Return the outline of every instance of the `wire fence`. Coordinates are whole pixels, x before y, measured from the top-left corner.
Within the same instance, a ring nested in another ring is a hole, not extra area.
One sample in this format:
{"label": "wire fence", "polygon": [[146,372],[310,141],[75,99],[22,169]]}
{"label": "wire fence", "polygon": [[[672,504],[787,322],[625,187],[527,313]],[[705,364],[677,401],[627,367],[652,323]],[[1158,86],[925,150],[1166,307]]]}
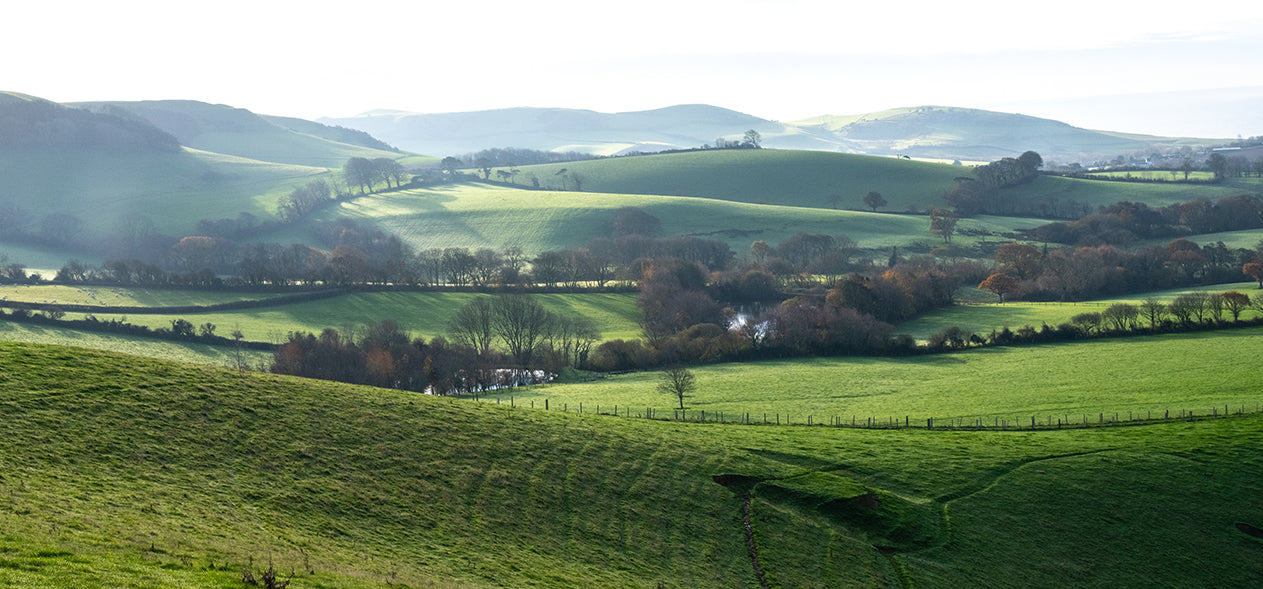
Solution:
{"label": "wire fence", "polygon": [[[1125,426],[1241,417],[1263,413],[1263,402],[1256,402],[1253,408],[1241,402],[1219,405],[1106,412],[1052,412],[978,416],[927,417],[897,416],[871,416],[778,412],[734,412],[691,409],[671,409],[578,403],[573,409],[568,402],[557,403],[547,398],[521,401],[511,396],[507,399],[497,398],[493,401],[499,405],[569,413],[680,422],[757,426],[790,426],[893,430],[898,429],[917,429],[941,431],[1023,431]],[[474,399],[490,403],[491,399]]]}

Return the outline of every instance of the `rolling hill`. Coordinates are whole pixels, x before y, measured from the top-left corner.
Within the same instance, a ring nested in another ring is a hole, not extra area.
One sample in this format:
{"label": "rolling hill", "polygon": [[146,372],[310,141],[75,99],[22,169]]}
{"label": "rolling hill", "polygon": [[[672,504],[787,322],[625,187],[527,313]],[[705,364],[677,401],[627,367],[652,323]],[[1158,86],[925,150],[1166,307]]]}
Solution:
{"label": "rolling hill", "polygon": [[514,407],[152,360],[82,349],[0,343],[0,448],[3,536],[0,540],[0,586],[163,587],[241,587],[244,572],[272,567],[298,587],[861,587],[1254,586],[1263,578],[1254,531],[1261,522],[1263,418],[1253,416],[1144,426],[1042,431],[946,431],[703,425]]}
{"label": "rolling hill", "polygon": [[341,167],[349,157],[379,157],[398,158],[401,154],[364,133],[338,129],[299,119],[261,116],[244,109],[187,100],[165,100],[160,101],[76,103],[71,106],[93,111],[118,110],[128,112],[175,136],[182,145],[201,150],[267,162],[333,168]]}
{"label": "rolling hill", "polygon": [[792,123],[809,131],[826,131],[855,144],[866,153],[898,153],[920,158],[976,160],[988,161],[1033,150],[1050,159],[1087,162],[1102,155],[1128,153],[1148,145],[1152,148],[1197,144],[1194,140],[1120,134],[1082,129],[1057,121],[1022,115],[955,107],[924,106],[895,109],[855,116],[822,116]]}
{"label": "rolling hill", "polygon": [[471,112],[427,114],[396,111],[373,111],[354,117],[320,119],[324,122],[363,130],[405,149],[435,155],[457,155],[495,147],[520,147],[560,151],[580,151],[603,155],[657,151],[715,145],[716,139],[739,140],[745,131],[752,128],[762,134],[764,147],[832,151],[878,155],[906,155],[932,159],[988,161],[1032,150],[1057,161],[1084,161],[1163,146],[1222,144],[1222,140],[1177,139],[1092,131],[1036,117],[963,108],[928,106],[896,109],[854,116],[822,116],[788,123],[776,122],[710,105],[681,105],[648,111],[605,113],[573,109],[518,108]]}

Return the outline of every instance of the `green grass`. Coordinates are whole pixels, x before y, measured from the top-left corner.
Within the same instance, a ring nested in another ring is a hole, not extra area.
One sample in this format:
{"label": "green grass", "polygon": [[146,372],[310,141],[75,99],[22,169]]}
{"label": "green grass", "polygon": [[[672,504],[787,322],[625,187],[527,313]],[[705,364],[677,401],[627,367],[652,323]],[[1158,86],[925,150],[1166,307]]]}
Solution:
{"label": "green grass", "polygon": [[13,203],[28,210],[36,220],[53,213],[71,214],[81,220],[90,235],[113,234],[122,219],[131,216],[147,216],[160,232],[176,235],[189,235],[199,219],[233,218],[243,211],[260,216],[271,215],[277,199],[293,188],[327,172],[324,168],[270,163],[186,149],[178,153],[142,154],[87,153],[76,151],[27,151],[7,152],[0,159],[0,193],[21,198]]}
{"label": "green grass", "polygon": [[[546,188],[562,188],[557,172],[563,168],[583,176],[583,190],[598,192],[690,196],[751,203],[824,208],[833,207],[832,195],[841,195],[840,208],[866,209],[861,200],[868,191],[879,191],[888,202],[887,211],[924,210],[945,206],[941,196],[956,185],[955,177],[970,176],[970,168],[881,157],[789,150],[719,150],[619,158],[524,167],[516,181],[529,185],[526,174],[534,173]],[[1242,189],[1234,185],[1205,186],[1110,182],[1041,176],[1033,182],[1005,190],[1010,198],[1037,204],[1054,202],[1064,205],[1071,201],[1096,207],[1123,201],[1144,202],[1153,206],[1240,194]]]}
{"label": "green grass", "polygon": [[[1235,530],[1234,521],[1263,525],[1263,417],[1068,431],[978,432],[879,431],[698,425],[540,411],[265,375],[252,375],[67,348],[0,344],[0,465],[0,585],[29,587],[240,587],[240,568],[251,558],[297,572],[294,587],[380,587],[387,582],[416,587],[756,587],[741,525],[741,494],[753,495],[751,519],[762,566],[771,584],[782,587],[901,587],[900,578],[919,587],[1004,586],[1253,586],[1263,575],[1258,541]],[[718,473],[746,477],[735,493],[711,482]]]}
{"label": "green grass", "polygon": [[[314,301],[253,309],[205,313],[127,315],[126,322],[153,327],[170,327],[172,320],[182,318],[199,325],[210,322],[218,326],[218,333],[225,334],[239,328],[247,340],[283,343],[286,332],[295,331],[319,332],[326,328],[338,329],[368,325],[388,319],[395,321],[414,335],[428,339],[447,333],[448,323],[460,308],[474,298],[487,295],[467,293],[419,292],[396,292],[392,293],[357,293]],[[640,337],[639,312],[635,294],[585,294],[531,294],[547,309],[563,316],[584,316],[594,321],[605,339],[634,339]],[[101,321],[120,317],[105,313],[95,313]],[[83,314],[71,313],[66,317],[77,318]]]}
{"label": "green grass", "polygon": [[0,297],[7,301],[110,306],[157,307],[184,306],[204,306],[248,300],[260,300],[281,296],[277,293],[210,291],[166,289],[154,287],[126,286],[85,286],[42,284],[29,285],[0,285]]}
{"label": "green grass", "polygon": [[[1183,293],[1196,292],[1220,293],[1233,290],[1253,296],[1257,290],[1257,282],[1242,282],[1149,292],[1115,298],[1073,303],[1051,302],[1026,302],[1022,301],[998,303],[998,298],[992,293],[975,289],[961,289],[971,298],[971,303],[941,308],[897,325],[895,331],[908,334],[922,340],[947,328],[955,326],[983,336],[1006,326],[1014,330],[1027,325],[1039,329],[1044,323],[1053,326],[1069,322],[1073,316],[1083,313],[1100,312],[1117,302],[1138,305],[1151,296],[1166,303]],[[1247,310],[1242,315],[1242,319],[1256,316],[1255,311]]]}
{"label": "green grass", "polygon": [[[1022,420],[1072,417],[1073,422],[1081,422],[1084,412],[1097,419],[1100,412],[1142,415],[1187,409],[1201,415],[1229,403],[1234,412],[1246,404],[1252,412],[1263,397],[1256,386],[1263,370],[1252,358],[1263,352],[1263,327],[1219,332],[1141,337],[1025,347],[998,347],[956,353],[900,358],[847,357],[774,361],[695,367],[698,389],[684,404],[691,415],[704,410],[712,417],[722,411],[729,420],[748,413],[753,421],[790,419],[795,423],[830,423],[830,419],[909,418],[923,426],[927,418],[976,418]],[[679,400],[656,391],[657,371],[607,377],[592,383],[538,385],[489,397],[542,407],[546,398],[550,407],[595,412],[599,404],[601,412],[654,409],[669,416]],[[1181,359],[1174,367],[1171,358]]]}
{"label": "green grass", "polygon": [[[448,247],[518,247],[531,254],[549,250],[580,247],[597,237],[609,237],[608,224],[618,207],[637,206],[660,218],[664,235],[697,235],[723,240],[740,256],[748,252],[751,243],[760,239],[774,245],[800,232],[850,236],[863,248],[886,249],[893,245],[933,247],[942,241],[929,232],[928,217],[812,208],[762,205],[696,198],[647,195],[536,191],[473,183],[409,190],[361,197],[321,214],[326,221],[344,215],[396,233],[417,249]],[[1041,220],[986,216],[962,221],[959,227],[998,233],[1040,226]],[[269,239],[307,241],[314,237],[295,231]],[[960,236],[956,241],[966,246],[981,238]],[[993,235],[980,237],[994,241],[998,238]]]}
{"label": "green grass", "polygon": [[889,203],[884,210],[903,211],[910,207],[941,206],[941,194],[954,186],[953,178],[969,173],[965,168],[884,157],[864,156],[824,152],[768,149],[764,150],[720,150],[628,157],[523,167],[515,182],[529,185],[528,174],[535,174],[546,188],[562,188],[557,172],[564,168],[583,177],[583,190],[612,193],[687,196],[757,204],[819,208],[834,208],[833,195],[839,195],[838,208],[866,209],[861,198],[870,191],[880,192]]}
{"label": "green grass", "polygon": [[[236,366],[236,349],[211,345],[170,341],[78,330],[55,326],[11,322],[0,320],[0,341],[68,346],[124,353],[158,359],[219,366]],[[247,366],[271,365],[272,353],[254,350],[242,350],[242,356]]]}

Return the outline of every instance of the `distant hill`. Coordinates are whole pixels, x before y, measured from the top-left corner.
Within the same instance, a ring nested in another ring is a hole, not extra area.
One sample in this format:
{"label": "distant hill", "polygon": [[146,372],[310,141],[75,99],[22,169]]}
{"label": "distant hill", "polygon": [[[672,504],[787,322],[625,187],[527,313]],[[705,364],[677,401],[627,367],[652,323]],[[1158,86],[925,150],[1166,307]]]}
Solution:
{"label": "distant hill", "polygon": [[179,151],[180,145],[175,137],[149,123],[112,108],[104,108],[94,112],[71,108],[43,99],[16,93],[0,92],[0,148],[24,150],[33,149],[78,149],[136,153]]}
{"label": "distant hill", "polygon": [[379,150],[399,152],[398,149],[382,141],[363,131],[337,126],[331,126],[303,119],[288,117],[265,115],[259,115],[265,120],[273,124],[296,132],[323,138],[332,141]]}
{"label": "distant hill", "polygon": [[363,130],[410,151],[440,156],[462,154],[495,147],[513,147],[561,151],[579,151],[604,155],[617,155],[632,152],[653,152],[714,144],[717,138],[739,139],[745,131],[752,128],[767,136],[784,136],[801,148],[832,147],[818,141],[792,139],[797,130],[782,124],[726,109],[704,105],[681,105],[655,110],[609,114],[587,110],[552,108],[517,108],[456,113],[426,114],[397,111],[374,111],[350,118],[321,118],[320,122]]}
{"label": "distant hill", "polygon": [[361,132],[335,129],[318,123],[283,117],[264,117],[245,109],[186,100],[163,100],[131,102],[90,102],[73,104],[80,108],[95,112],[127,111],[176,137],[181,144],[201,150],[275,163],[336,168],[352,157],[385,157],[396,158],[401,156],[389,146]]}
{"label": "distant hill", "polygon": [[457,113],[425,114],[396,111],[374,111],[355,117],[324,119],[320,122],[359,129],[408,150],[435,155],[454,155],[496,147],[516,147],[613,155],[715,145],[716,139],[738,140],[748,128],[760,132],[765,147],[879,155],[903,155],[932,159],[992,160],[1030,150],[1038,151],[1047,159],[1082,161],[1162,146],[1209,145],[1220,141],[1131,135],[1087,130],[1049,119],[964,108],[929,106],[894,109],[871,114],[816,117],[784,124],[714,106],[682,105],[654,110],[610,114],[571,109],[518,108]]}
{"label": "distant hill", "polygon": [[955,107],[923,106],[896,109],[856,116],[824,116],[798,121],[793,124],[805,129],[831,133],[858,146],[867,153],[894,153],[923,158],[991,160],[1033,149],[1047,158],[1069,158],[1073,161],[1134,151],[1148,145],[1177,146],[1193,142],[1189,140],[1138,135],[1127,135],[1081,129],[1062,122],[1023,115]]}

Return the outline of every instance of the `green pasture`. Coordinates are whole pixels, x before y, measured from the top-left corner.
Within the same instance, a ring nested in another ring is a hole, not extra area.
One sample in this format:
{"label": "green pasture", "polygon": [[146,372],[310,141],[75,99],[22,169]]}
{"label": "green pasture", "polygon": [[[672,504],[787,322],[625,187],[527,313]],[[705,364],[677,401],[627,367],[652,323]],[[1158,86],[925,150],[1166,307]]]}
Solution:
{"label": "green pasture", "polygon": [[[893,245],[934,247],[943,241],[929,232],[928,216],[874,213],[813,208],[762,205],[695,198],[648,195],[537,191],[474,183],[399,191],[360,197],[321,214],[324,221],[343,216],[366,222],[399,235],[418,250],[447,247],[492,248],[519,247],[529,254],[584,245],[594,238],[610,236],[608,225],[618,207],[640,207],[661,220],[663,235],[691,235],[715,238],[727,243],[741,257],[754,241],[763,240],[774,245],[798,233],[844,235],[856,240],[861,248],[886,249]],[[960,221],[959,229],[983,231],[993,235],[972,236],[958,235],[953,242],[965,246],[980,240],[999,241],[998,234],[1042,225],[1041,220],[983,216]],[[293,231],[285,237],[302,241],[314,238]]]}
{"label": "green pasture", "polygon": [[[125,322],[157,328],[170,327],[172,320],[185,319],[199,326],[210,321],[218,327],[216,334],[225,335],[237,329],[241,330],[246,340],[283,343],[289,331],[305,331],[318,333],[327,328],[342,330],[370,325],[385,320],[395,321],[415,337],[431,338],[447,334],[447,326],[460,308],[475,298],[489,295],[470,293],[428,292],[381,292],[351,294],[313,301],[252,309],[205,313],[128,315]],[[530,294],[548,310],[563,316],[584,316],[595,322],[604,340],[640,338],[639,313],[635,294],[582,294]],[[104,321],[121,316],[97,312],[96,317]],[[77,318],[83,314],[69,313],[66,317]]]}
{"label": "green pasture", "polygon": [[114,234],[124,219],[144,216],[151,220],[158,232],[175,235],[188,235],[200,219],[234,218],[243,211],[260,216],[271,215],[277,199],[296,187],[328,171],[324,168],[272,163],[187,149],[177,153],[136,154],[20,151],[4,153],[0,160],[0,192],[13,204],[28,210],[36,222],[45,215],[56,213],[72,215],[82,221],[86,232],[94,236]]}
{"label": "green pasture", "polygon": [[[881,157],[791,150],[718,150],[696,152],[628,157],[523,167],[514,182],[530,186],[528,174],[533,173],[545,188],[562,189],[560,170],[583,177],[583,190],[598,192],[690,196],[762,204],[833,209],[836,195],[839,209],[866,209],[861,200],[868,191],[879,191],[888,202],[886,211],[926,210],[945,206],[942,195],[956,186],[955,177],[971,175],[970,168]],[[1156,183],[1133,183],[1040,176],[1035,181],[1003,190],[1007,197],[1050,207],[1063,206],[1072,201],[1095,207],[1123,201],[1143,202],[1155,207],[1207,197],[1212,199],[1240,194],[1244,187],[1231,183],[1223,185],[1176,185]]]}
{"label": "green pasture", "polygon": [[1158,207],[1205,198],[1212,200],[1242,194],[1239,188],[1223,185],[1188,185],[1164,183],[1136,183],[1070,178],[1054,176],[1039,176],[1032,182],[1006,190],[1015,198],[1060,207],[1072,202],[1090,207],[1093,213],[1099,207],[1125,201],[1141,202],[1153,207]]}
{"label": "green pasture", "polygon": [[[1112,179],[1125,178],[1134,178],[1148,180],[1171,181],[1181,181],[1186,179],[1183,170],[1137,170],[1135,171],[1118,171],[1096,172],[1086,175],[1090,178]],[[1214,178],[1213,173],[1208,171],[1190,171],[1186,180],[1209,181]]]}
{"label": "green pasture", "polygon": [[[1097,419],[1099,413],[1144,414],[1185,409],[1201,414],[1228,403],[1234,412],[1245,405],[1253,412],[1263,398],[1257,385],[1263,369],[1254,359],[1263,351],[1263,327],[1202,333],[1113,339],[1054,345],[988,348],[956,353],[898,358],[845,357],[721,364],[694,368],[699,388],[684,406],[694,416],[704,409],[711,417],[723,411],[728,420],[749,412],[751,420],[793,419],[793,423],[830,423],[830,419],[908,418],[923,425],[926,419],[974,418],[1045,421],[1049,416],[1080,422],[1085,413]],[[669,416],[679,400],[657,392],[658,372],[608,376],[588,383],[542,385],[512,390],[486,398],[541,407],[547,398],[551,409],[562,409],[606,412],[653,409]]]}
{"label": "green pasture", "polygon": [[[534,174],[546,189],[563,189],[560,171],[581,175],[583,190],[610,193],[685,196],[758,204],[816,208],[868,210],[861,199],[870,191],[879,191],[889,203],[884,211],[924,210],[942,204],[941,195],[955,185],[954,178],[969,173],[966,168],[891,158],[810,151],[764,149],[760,150],[718,150],[625,157],[521,167],[515,183],[531,186],[529,175]],[[566,190],[573,190],[573,181],[567,180]]]}
{"label": "green pasture", "polygon": [[11,302],[48,303],[87,305],[146,307],[200,306],[221,304],[239,301],[260,300],[281,296],[286,293],[239,292],[187,290],[137,286],[87,286],[52,284],[34,284],[30,285],[0,285],[0,299]]}
{"label": "green pasture", "polygon": [[[59,347],[0,344],[0,464],[6,465],[0,484],[0,585],[28,587],[241,587],[241,569],[272,564],[297,587],[757,587],[742,518],[745,497],[760,566],[774,587],[872,587],[1255,586],[1263,576],[1259,539],[1241,533],[1236,524],[1263,525],[1263,416],[1066,431],[896,431],[688,424],[536,410],[220,369]],[[714,385],[717,371],[704,374],[702,386]]]}
{"label": "green pasture", "polygon": [[[236,366],[237,356],[234,348],[94,332],[40,324],[22,323],[0,320],[0,341],[65,346],[122,353],[157,359],[217,366]],[[249,367],[270,366],[273,356],[270,352],[242,349],[243,360]]]}
{"label": "green pasture", "polygon": [[[971,302],[937,309],[896,326],[896,331],[924,340],[933,334],[954,326],[983,336],[1007,326],[1013,330],[1028,325],[1037,329],[1046,323],[1053,326],[1069,322],[1073,316],[1083,313],[1100,312],[1117,302],[1138,305],[1151,296],[1163,302],[1169,302],[1181,294],[1191,292],[1221,293],[1234,290],[1252,296],[1258,291],[1256,282],[1237,283],[1175,289],[1130,295],[1122,297],[1080,302],[1032,302],[1020,301],[1000,303],[994,294],[976,289],[967,289]],[[1248,310],[1242,313],[1242,319],[1256,317],[1256,311]]]}
{"label": "green pasture", "polygon": [[[1183,238],[1202,246],[1213,245],[1222,242],[1229,248],[1257,249],[1263,241],[1263,229],[1250,229],[1244,230],[1184,236]],[[1143,240],[1133,245],[1140,246],[1165,246],[1175,238],[1162,238],[1164,239]]]}

